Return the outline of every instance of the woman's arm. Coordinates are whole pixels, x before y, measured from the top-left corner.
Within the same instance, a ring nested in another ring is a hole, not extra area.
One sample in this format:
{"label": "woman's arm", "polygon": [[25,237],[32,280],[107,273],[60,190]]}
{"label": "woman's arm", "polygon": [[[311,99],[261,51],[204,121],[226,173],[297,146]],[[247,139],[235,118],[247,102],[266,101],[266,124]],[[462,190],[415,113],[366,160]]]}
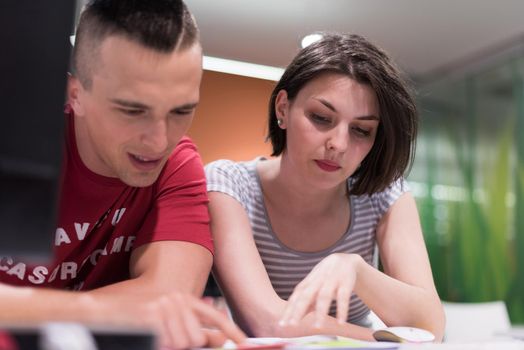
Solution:
{"label": "woman's arm", "polygon": [[322,323],[331,301],[336,300],[340,307],[337,312],[340,321],[344,319],[348,296],[352,291],[389,326],[412,326],[426,329],[434,333],[437,339],[442,339],[445,321],[444,312],[435,288],[414,199],[409,193],[405,193],[394,203],[380,221],[376,231],[381,260],[384,268],[383,273],[366,263],[360,256],[352,254],[334,254],[322,260],[293,292],[283,318],[284,323],[293,323],[305,315],[308,309],[314,308],[317,315],[317,322]]}
{"label": "woman's arm", "polygon": [[386,324],[397,325],[410,325],[429,330],[435,334],[438,339],[442,339],[445,323],[444,311],[435,287],[414,198],[410,193],[406,193],[398,199],[384,216],[377,229],[377,238],[382,266],[387,277],[375,270],[363,275],[362,284],[370,287],[361,292],[362,298],[377,314]]}
{"label": "woman's arm", "polygon": [[371,333],[369,329],[346,323],[339,323],[333,318],[329,317],[320,328],[315,326],[314,313],[309,313],[295,324],[284,326],[278,325],[283,315],[287,302],[279,297],[274,290],[256,247],[247,214],[242,206],[238,201],[226,194],[217,192],[209,192],[210,201],[209,208],[211,216],[211,226],[215,244],[215,254],[214,269],[215,275],[239,325],[250,334],[256,336],[270,336],[287,337],[317,334],[331,334],[371,340]]}

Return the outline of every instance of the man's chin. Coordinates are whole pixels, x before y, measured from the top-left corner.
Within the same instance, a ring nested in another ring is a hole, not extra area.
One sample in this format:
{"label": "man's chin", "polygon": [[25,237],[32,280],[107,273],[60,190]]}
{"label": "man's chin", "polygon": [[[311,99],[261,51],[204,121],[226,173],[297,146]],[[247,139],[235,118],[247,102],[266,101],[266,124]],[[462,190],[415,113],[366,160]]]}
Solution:
{"label": "man's chin", "polygon": [[125,183],[127,185],[133,187],[148,187],[154,184],[158,178],[159,173],[154,173],[156,174],[142,174],[128,175],[121,177],[121,181]]}

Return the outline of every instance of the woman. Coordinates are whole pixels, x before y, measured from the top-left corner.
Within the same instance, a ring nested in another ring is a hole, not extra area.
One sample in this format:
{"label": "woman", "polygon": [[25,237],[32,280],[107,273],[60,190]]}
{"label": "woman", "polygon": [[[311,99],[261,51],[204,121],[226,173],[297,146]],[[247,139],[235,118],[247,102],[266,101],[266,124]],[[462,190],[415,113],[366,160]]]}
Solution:
{"label": "woman", "polygon": [[[370,309],[389,326],[412,326],[430,330],[441,340],[444,327],[444,313],[434,285],[415,203],[402,176],[412,161],[417,129],[417,116],[415,104],[398,71],[384,52],[358,35],[324,34],[322,39],[300,51],[275,87],[270,100],[269,132],[274,158],[237,163],[222,160],[211,163],[206,168],[213,233],[216,249],[214,273],[240,326],[252,336],[298,336],[310,334],[334,334],[372,340],[372,331],[366,322]],[[383,272],[375,267],[377,245]]]}

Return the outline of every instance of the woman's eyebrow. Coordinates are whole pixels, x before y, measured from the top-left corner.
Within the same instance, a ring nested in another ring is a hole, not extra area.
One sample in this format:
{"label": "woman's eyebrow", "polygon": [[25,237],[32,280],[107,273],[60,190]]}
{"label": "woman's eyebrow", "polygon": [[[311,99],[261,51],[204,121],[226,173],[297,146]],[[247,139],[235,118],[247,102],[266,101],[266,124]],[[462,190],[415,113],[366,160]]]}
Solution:
{"label": "woman's eyebrow", "polygon": [[[328,101],[322,98],[314,98],[321,103],[329,109],[334,112],[337,113],[337,111],[335,107]],[[366,115],[362,116],[356,117],[356,119],[363,120],[375,120],[379,121],[380,120],[378,116],[372,115]]]}

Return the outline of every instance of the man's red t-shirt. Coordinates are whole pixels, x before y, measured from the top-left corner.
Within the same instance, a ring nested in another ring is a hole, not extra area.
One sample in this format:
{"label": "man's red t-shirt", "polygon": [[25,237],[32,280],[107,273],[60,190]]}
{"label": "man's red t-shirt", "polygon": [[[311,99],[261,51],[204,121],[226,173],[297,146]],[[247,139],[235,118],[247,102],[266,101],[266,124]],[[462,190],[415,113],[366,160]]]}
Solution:
{"label": "man's red t-shirt", "polygon": [[152,186],[140,188],[128,186],[118,179],[99,175],[89,170],[81,160],[76,145],[74,126],[74,117],[69,115],[68,120],[58,224],[54,238],[54,262],[47,266],[35,266],[6,257],[0,258],[0,282],[16,285],[41,286],[63,289],[88,290],[129,279],[129,261],[132,250],[150,242],[168,240],[186,241],[201,245],[213,252],[213,246],[209,227],[208,202],[202,161],[192,141],[186,137],[181,140],[170,157],[156,182]]}

